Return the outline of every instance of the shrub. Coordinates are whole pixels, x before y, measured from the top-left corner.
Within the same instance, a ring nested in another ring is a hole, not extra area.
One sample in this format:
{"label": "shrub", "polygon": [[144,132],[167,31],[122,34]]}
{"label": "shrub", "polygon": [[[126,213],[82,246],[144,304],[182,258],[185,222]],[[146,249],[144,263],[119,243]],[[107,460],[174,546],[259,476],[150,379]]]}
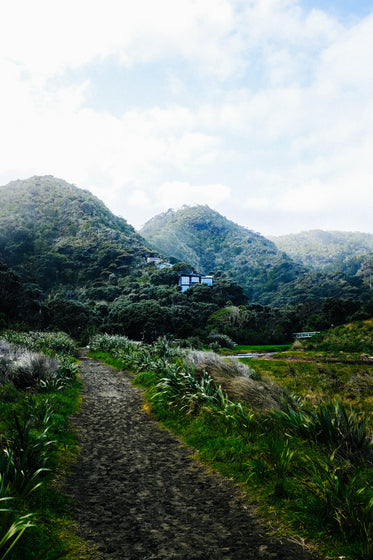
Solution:
{"label": "shrub", "polygon": [[153,397],[154,402],[164,401],[169,406],[177,407],[192,412],[197,410],[203,404],[214,406],[221,409],[225,406],[226,399],[220,387],[217,387],[213,380],[207,373],[203,373],[198,379],[192,371],[182,371],[176,367],[168,370],[168,375],[160,380],[157,386],[157,391]]}
{"label": "shrub", "polygon": [[211,343],[217,343],[218,347],[222,348],[226,348],[233,349],[235,345],[234,341],[227,335],[219,333],[210,333],[208,337],[208,341]]}
{"label": "shrub", "polygon": [[317,412],[312,415],[314,422],[314,427],[317,440],[327,444],[333,452],[335,449],[339,456],[354,462],[358,462],[368,460],[372,463],[373,457],[373,444],[371,435],[367,432],[365,419],[363,415],[358,415],[351,410],[350,411],[338,401],[337,401],[332,403],[321,406]]}
{"label": "shrub", "polygon": [[293,399],[285,389],[277,385],[267,382],[255,381],[252,377],[254,373],[252,369],[235,358],[223,358],[212,352],[206,352],[192,351],[186,355],[186,364],[190,367],[194,368],[197,376],[207,372],[228,396],[230,400],[235,400],[244,402],[255,409],[280,409],[293,404]]}
{"label": "shrub", "polygon": [[34,387],[40,383],[56,378],[59,365],[58,361],[54,358],[40,353],[36,353],[25,351],[14,363],[12,369],[12,380],[17,389],[24,389]]}
{"label": "shrub", "polygon": [[90,338],[89,344],[90,348],[94,351],[99,351],[108,352],[115,349],[124,349],[133,344],[127,336],[117,335],[112,335],[105,333],[101,334],[96,334]]}
{"label": "shrub", "polygon": [[361,478],[359,472],[352,475],[350,471],[343,468],[335,460],[334,453],[329,459],[317,460],[306,457],[309,463],[310,479],[303,483],[316,499],[320,510],[323,514],[325,522],[330,527],[340,532],[346,542],[354,542],[358,543],[359,558],[366,560],[373,560],[373,493],[371,488],[369,489]]}
{"label": "shrub", "polygon": [[56,354],[64,354],[73,355],[75,351],[75,342],[65,333],[60,331],[54,332],[33,331],[27,332],[16,332],[18,331],[7,330],[2,333],[2,336],[12,345],[18,347],[24,347],[31,351],[37,352],[46,351]]}
{"label": "shrub", "polygon": [[4,356],[0,355],[0,386],[5,384],[9,382],[11,379],[12,365],[12,361],[8,356]]}

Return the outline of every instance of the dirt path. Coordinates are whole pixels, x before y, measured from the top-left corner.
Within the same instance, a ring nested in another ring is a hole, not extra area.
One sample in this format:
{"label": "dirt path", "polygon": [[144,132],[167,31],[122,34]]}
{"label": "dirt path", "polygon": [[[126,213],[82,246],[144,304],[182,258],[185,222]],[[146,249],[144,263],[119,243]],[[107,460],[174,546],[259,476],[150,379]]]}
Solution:
{"label": "dirt path", "polygon": [[254,509],[244,501],[232,482],[209,472],[192,458],[193,450],[181,444],[178,439],[158,425],[151,416],[142,410],[142,391],[131,384],[130,376],[94,360],[83,358],[81,369],[83,381],[83,406],[73,421],[79,432],[81,440],[81,454],[66,485],[76,504],[76,517],[81,536],[98,547],[92,558],[96,560],[268,560],[309,560],[313,557],[297,544],[285,540],[281,542],[265,535],[265,530],[255,518]]}

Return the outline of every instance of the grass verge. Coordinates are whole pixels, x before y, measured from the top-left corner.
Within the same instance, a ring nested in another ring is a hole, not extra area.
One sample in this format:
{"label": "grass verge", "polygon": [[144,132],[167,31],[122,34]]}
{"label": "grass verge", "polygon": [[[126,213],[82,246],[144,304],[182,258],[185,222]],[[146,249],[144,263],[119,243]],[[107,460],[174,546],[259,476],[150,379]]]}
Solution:
{"label": "grass verge", "polygon": [[[19,333],[10,333],[11,349],[7,346],[10,341],[2,339],[2,357],[3,374],[0,385],[0,559],[12,560],[27,559],[48,560],[85,558],[84,553],[85,545],[74,535],[70,500],[64,495],[63,486],[66,474],[77,455],[77,438],[70,426],[69,417],[79,408],[81,385],[77,373],[77,365],[73,358],[67,356],[66,351],[74,347],[73,341],[61,333]],[[41,345],[41,341],[48,346],[34,348],[32,352],[27,347],[27,343]],[[62,357],[55,350],[61,346]],[[23,377],[20,377],[20,363],[22,367]],[[43,358],[46,349],[48,359]],[[4,339],[9,333],[3,333]]]}

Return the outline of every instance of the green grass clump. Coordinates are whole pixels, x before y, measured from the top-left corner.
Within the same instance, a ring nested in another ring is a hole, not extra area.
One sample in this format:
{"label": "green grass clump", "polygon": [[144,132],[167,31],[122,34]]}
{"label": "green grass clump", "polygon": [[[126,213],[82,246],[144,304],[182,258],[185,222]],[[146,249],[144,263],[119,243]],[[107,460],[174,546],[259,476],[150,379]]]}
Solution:
{"label": "green grass clump", "polygon": [[16,347],[23,347],[36,352],[59,354],[74,355],[76,344],[66,333],[59,331],[54,332],[42,331],[21,332],[10,330],[6,330],[1,333],[1,338],[11,343]]}

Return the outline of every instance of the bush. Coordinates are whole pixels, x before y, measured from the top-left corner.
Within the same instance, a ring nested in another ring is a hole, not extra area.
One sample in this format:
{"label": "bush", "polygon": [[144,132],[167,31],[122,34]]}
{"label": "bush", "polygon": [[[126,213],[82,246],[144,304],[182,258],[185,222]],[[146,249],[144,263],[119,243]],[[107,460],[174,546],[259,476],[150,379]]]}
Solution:
{"label": "bush", "polygon": [[101,334],[96,334],[90,338],[89,346],[93,351],[97,351],[108,352],[112,350],[120,349],[124,349],[133,344],[127,336],[117,335],[112,335],[105,333]]}
{"label": "bush", "polygon": [[217,385],[221,386],[222,390],[228,395],[229,399],[244,402],[251,407],[255,409],[281,409],[289,405],[295,406],[293,397],[284,388],[269,382],[260,382],[253,379],[254,371],[248,366],[234,358],[224,358],[219,356],[213,352],[208,352],[190,351],[186,357],[186,362],[187,366],[194,368],[197,375],[201,376],[205,371],[211,376]]}
{"label": "bush", "polygon": [[62,354],[73,355],[75,351],[75,342],[65,333],[60,331],[56,332],[33,331],[27,332],[20,332],[9,330],[2,332],[3,338],[14,346],[19,347],[24,347],[35,352],[50,352],[54,354]]}
{"label": "bush", "polygon": [[234,341],[227,335],[219,333],[212,333],[208,336],[208,340],[210,344],[214,344],[215,343],[221,348],[226,348],[233,349],[235,345]]}
{"label": "bush", "polygon": [[12,380],[17,389],[23,390],[29,388],[34,387],[42,382],[46,382],[57,377],[59,363],[55,358],[39,353],[35,353],[26,351],[13,363],[12,372]]}

